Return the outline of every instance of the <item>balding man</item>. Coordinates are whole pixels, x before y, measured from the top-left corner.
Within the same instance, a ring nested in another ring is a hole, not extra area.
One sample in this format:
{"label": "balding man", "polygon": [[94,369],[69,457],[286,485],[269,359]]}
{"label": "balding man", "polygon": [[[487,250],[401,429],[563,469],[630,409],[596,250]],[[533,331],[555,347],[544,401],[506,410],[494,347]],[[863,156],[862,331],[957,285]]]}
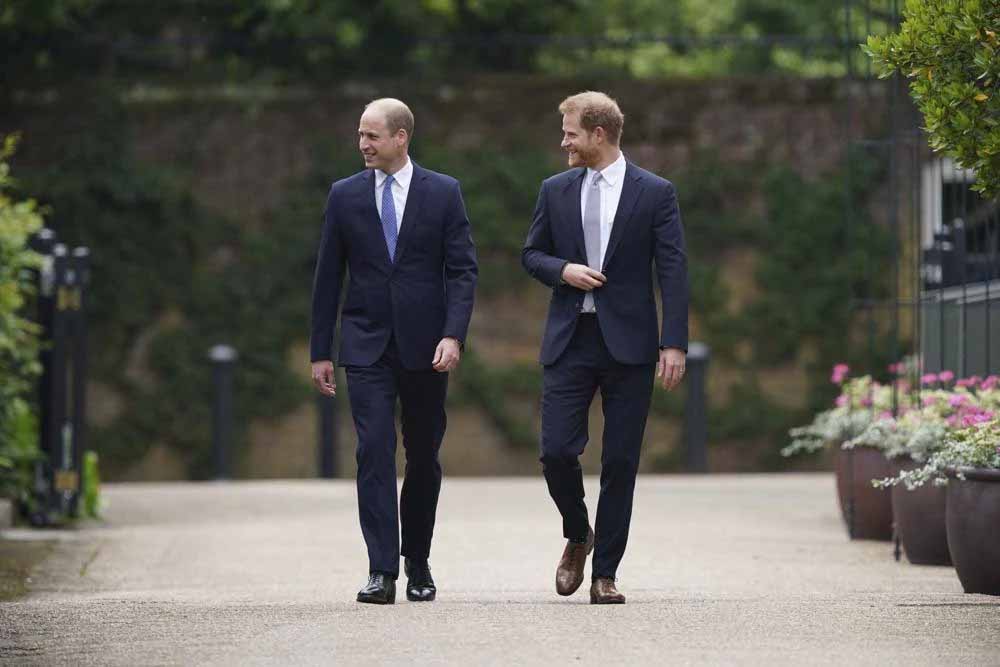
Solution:
{"label": "balding man", "polygon": [[[409,160],[408,151],[414,128],[413,114],[402,101],[387,98],[373,101],[366,107],[359,124],[359,146],[367,169],[332,185],[327,201],[313,289],[311,345],[312,379],[319,392],[332,396],[336,391],[332,348],[342,286],[348,268],[346,297],[343,304],[338,364],[345,368],[352,414],[357,434],[357,486],[360,520],[369,558],[369,579],[356,598],[361,603],[394,604],[400,554],[404,557],[409,601],[431,601],[437,596],[428,561],[442,476],[438,455],[446,427],[445,400],[449,373],[459,362],[471,318],[477,274],[476,254],[459,184],[455,179],[423,168]],[[396,447],[395,411],[397,398],[401,405],[401,427],[407,465],[401,495],[397,504],[395,455]]]}
{"label": "balding man", "polygon": [[[619,149],[624,117],[616,102],[604,93],[589,91],[566,98],[558,108],[562,115],[562,148],[567,152],[570,169],[543,182],[522,257],[524,268],[553,291],[540,354],[543,373],[541,459],[548,489],[562,517],[563,536],[568,539],[556,571],[555,584],[559,595],[572,595],[583,582],[586,557],[593,550],[590,601],[595,604],[620,604],[626,601],[614,583],[629,533],[636,473],[655,375],[666,390],[673,390],[683,378],[688,338],[688,283],[684,237],[674,185],[628,161]],[[594,527],[590,527],[579,460],[588,441],[589,406],[599,388],[604,416],[601,486]],[[657,282],[663,303],[662,326],[658,332],[653,286]]]}

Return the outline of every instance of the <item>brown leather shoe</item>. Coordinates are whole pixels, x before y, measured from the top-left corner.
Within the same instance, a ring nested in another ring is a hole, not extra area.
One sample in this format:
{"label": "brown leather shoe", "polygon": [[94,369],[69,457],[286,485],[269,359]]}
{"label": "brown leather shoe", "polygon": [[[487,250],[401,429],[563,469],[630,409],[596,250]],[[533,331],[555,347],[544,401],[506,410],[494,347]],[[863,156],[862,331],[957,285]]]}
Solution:
{"label": "brown leather shoe", "polygon": [[625,604],[626,600],[625,596],[617,590],[614,579],[606,578],[598,578],[593,581],[590,592],[590,598],[591,604]]}
{"label": "brown leather shoe", "polygon": [[559,595],[568,596],[577,591],[584,579],[584,570],[587,556],[592,552],[594,545],[594,533],[592,529],[588,529],[588,535],[585,543],[575,543],[568,540],[557,568],[556,577],[556,590]]}

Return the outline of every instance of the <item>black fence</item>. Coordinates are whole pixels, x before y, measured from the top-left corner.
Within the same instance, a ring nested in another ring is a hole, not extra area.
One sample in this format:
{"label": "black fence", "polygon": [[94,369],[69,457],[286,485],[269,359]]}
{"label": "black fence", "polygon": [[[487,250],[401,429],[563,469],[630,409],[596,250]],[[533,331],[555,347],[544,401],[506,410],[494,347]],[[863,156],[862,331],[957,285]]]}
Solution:
{"label": "black fence", "polygon": [[[888,230],[890,243],[888,263],[867,262],[851,296],[852,306],[865,331],[864,342],[869,371],[880,377],[887,373],[882,363],[914,355],[925,372],[949,370],[960,376],[1000,373],[1000,202],[985,200],[971,188],[976,174],[931,150],[921,127],[922,120],[909,95],[907,81],[899,75],[880,81],[875,78],[870,61],[858,47],[869,35],[896,29],[901,20],[901,0],[846,0],[848,44],[844,58],[850,84],[844,106],[846,147],[844,160],[870,163],[882,176],[870,217]],[[848,197],[843,208],[848,234],[858,242],[871,236],[862,233],[858,204]],[[848,194],[858,173],[848,168]],[[882,117],[857,119],[877,108]]]}

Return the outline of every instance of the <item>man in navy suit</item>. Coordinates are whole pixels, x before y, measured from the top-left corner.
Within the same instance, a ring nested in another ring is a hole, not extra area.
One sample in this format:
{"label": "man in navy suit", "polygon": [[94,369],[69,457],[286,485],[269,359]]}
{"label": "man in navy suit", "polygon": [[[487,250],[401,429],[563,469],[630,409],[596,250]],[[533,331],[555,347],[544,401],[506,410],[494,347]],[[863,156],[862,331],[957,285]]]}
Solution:
{"label": "man in navy suit", "polygon": [[[688,332],[688,286],[684,238],[674,185],[626,160],[619,147],[624,118],[616,102],[603,93],[587,92],[569,97],[561,103],[563,141],[571,169],[543,181],[521,260],[527,272],[553,290],[540,355],[543,371],[541,458],[548,489],[562,517],[563,533],[568,541],[556,571],[557,593],[570,596],[583,582],[586,556],[593,550],[591,602],[597,604],[623,604],[626,598],[615,588],[615,577],[627,543],[639,456],[655,375],[667,391],[676,388],[684,374]],[[594,530],[590,527],[579,460],[588,439],[588,409],[598,388],[601,392],[604,417],[601,487]],[[654,276],[662,297],[662,329],[658,332],[653,287]]]}
{"label": "man in navy suit", "polygon": [[[347,286],[342,312],[338,364],[345,368],[352,413],[357,434],[357,485],[360,521],[369,557],[369,581],[358,594],[358,602],[393,604],[400,555],[404,556],[409,601],[431,601],[437,596],[428,561],[442,476],[438,455],[446,427],[445,402],[448,374],[459,362],[471,318],[477,274],[476,254],[459,184],[455,179],[417,166],[407,155],[415,121],[408,107],[399,100],[383,98],[367,105],[359,123],[359,145],[367,170],[333,184],[328,196],[313,289],[311,345],[312,379],[318,390],[332,397],[336,390],[332,346],[346,268]],[[406,459],[404,482],[397,506],[395,454],[396,446],[395,411],[397,397],[401,406],[401,427]]]}

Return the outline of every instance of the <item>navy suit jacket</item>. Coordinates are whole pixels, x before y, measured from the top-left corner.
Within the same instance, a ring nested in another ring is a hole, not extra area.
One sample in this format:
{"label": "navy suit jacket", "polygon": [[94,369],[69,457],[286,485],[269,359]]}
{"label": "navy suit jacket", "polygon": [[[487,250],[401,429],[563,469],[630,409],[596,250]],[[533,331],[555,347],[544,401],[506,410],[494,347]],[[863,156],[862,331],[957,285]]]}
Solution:
{"label": "navy suit jacket", "polygon": [[311,361],[332,360],[333,337],[346,269],[348,274],[346,296],[343,305],[338,363],[342,366],[370,366],[380,358],[394,333],[402,364],[409,370],[430,370],[436,348],[442,337],[454,337],[464,344],[471,316],[478,270],[470,225],[457,179],[427,170],[415,163],[397,243],[395,262],[390,260],[375,201],[375,170],[369,169],[334,183],[328,197],[313,287],[312,310]]}
{"label": "navy suit jacket", "polygon": [[[687,351],[689,293],[684,235],[674,185],[668,181],[628,162],[621,195],[602,269],[608,281],[593,292],[601,332],[612,356],[622,364],[641,364],[657,362],[660,347],[674,347]],[[581,213],[581,189],[587,169],[575,168],[543,181],[522,255],[522,264],[531,275],[553,289],[539,360],[546,365],[556,362],[572,339],[586,292],[561,282],[561,272],[568,262],[588,265]],[[653,286],[653,263],[663,305],[662,327],[658,336]]]}

